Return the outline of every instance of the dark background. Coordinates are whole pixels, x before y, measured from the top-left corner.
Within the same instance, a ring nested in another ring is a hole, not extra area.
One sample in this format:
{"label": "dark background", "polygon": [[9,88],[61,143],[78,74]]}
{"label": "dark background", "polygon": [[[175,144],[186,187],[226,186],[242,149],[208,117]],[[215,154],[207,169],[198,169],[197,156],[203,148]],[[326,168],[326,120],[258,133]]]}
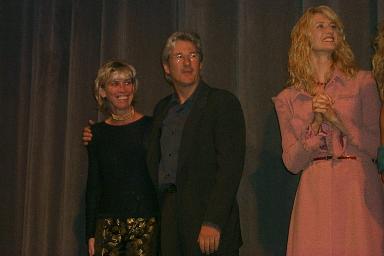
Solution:
{"label": "dark background", "polygon": [[81,142],[81,131],[89,119],[98,120],[98,115],[91,88],[100,64],[111,58],[122,58],[136,67],[140,80],[137,109],[150,116],[156,102],[171,91],[164,79],[160,63],[160,53],[166,38],[175,30],[194,30],[202,36],[205,53],[203,77],[211,85],[229,90],[238,96],[243,106],[247,125],[247,155],[245,169],[238,195],[240,204],[243,240],[241,255],[284,255],[290,212],[299,176],[290,175],[284,168],[281,161],[280,138],[277,121],[271,100],[283,87],[287,78],[287,55],[290,31],[297,20],[308,7],[327,3],[340,15],[345,24],[347,39],[352,46],[358,62],[363,69],[370,69],[371,48],[378,22],[384,18],[384,0],[343,0],[323,1],[279,0],[95,0],[2,0],[0,6],[0,88],[1,134],[0,169],[1,173],[0,255],[86,255],[84,235],[84,193],[87,171],[87,153]]}

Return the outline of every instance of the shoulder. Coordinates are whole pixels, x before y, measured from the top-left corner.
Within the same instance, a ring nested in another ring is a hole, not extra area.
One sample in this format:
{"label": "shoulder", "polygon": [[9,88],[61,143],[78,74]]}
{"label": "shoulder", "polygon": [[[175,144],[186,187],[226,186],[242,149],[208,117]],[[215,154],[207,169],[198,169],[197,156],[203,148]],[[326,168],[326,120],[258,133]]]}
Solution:
{"label": "shoulder", "polygon": [[371,71],[367,70],[359,70],[356,75],[356,78],[359,79],[373,79],[373,75]]}
{"label": "shoulder", "polygon": [[164,105],[168,103],[172,97],[172,94],[171,94],[159,100],[159,102],[155,105],[158,106]]}
{"label": "shoulder", "polygon": [[151,124],[153,120],[154,119],[150,116],[144,115],[142,118],[142,122],[145,124]]}
{"label": "shoulder", "polygon": [[376,83],[376,82],[371,71],[363,70],[359,70],[353,78],[347,78],[343,77],[342,82],[343,84],[347,85],[350,89],[356,93],[367,90],[377,90]]}
{"label": "shoulder", "polygon": [[224,89],[215,88],[211,87],[209,87],[211,94],[212,97],[222,98],[231,99],[237,99],[237,97],[232,93]]}
{"label": "shoulder", "polygon": [[92,125],[91,126],[92,133],[102,131],[104,128],[105,130],[106,125],[105,121],[102,121],[98,122]]}
{"label": "shoulder", "polygon": [[278,102],[287,102],[294,98],[295,97],[299,94],[299,91],[296,89],[292,87],[288,87],[279,92],[276,96],[272,98],[272,100],[275,104]]}
{"label": "shoulder", "polygon": [[371,71],[364,70],[359,70],[356,76],[356,79],[359,83],[359,85],[375,85],[375,80],[373,75]]}
{"label": "shoulder", "polygon": [[143,116],[141,120],[140,121],[140,122],[142,126],[143,128],[144,126],[144,130],[146,130],[152,127],[153,122],[153,118],[150,116],[145,116],[147,115]]}
{"label": "shoulder", "polygon": [[155,116],[156,112],[165,107],[166,107],[170,100],[171,100],[172,94],[169,95],[159,100],[157,104],[155,106],[154,110],[154,114]]}
{"label": "shoulder", "polygon": [[88,147],[91,146],[98,144],[98,141],[105,136],[105,133],[107,126],[105,122],[106,121],[102,121],[94,124],[90,126],[92,133],[92,140],[89,142]]}
{"label": "shoulder", "polygon": [[232,93],[224,89],[217,88],[206,85],[206,86],[208,93],[209,100],[208,101],[209,103],[224,104],[240,104],[239,99]]}

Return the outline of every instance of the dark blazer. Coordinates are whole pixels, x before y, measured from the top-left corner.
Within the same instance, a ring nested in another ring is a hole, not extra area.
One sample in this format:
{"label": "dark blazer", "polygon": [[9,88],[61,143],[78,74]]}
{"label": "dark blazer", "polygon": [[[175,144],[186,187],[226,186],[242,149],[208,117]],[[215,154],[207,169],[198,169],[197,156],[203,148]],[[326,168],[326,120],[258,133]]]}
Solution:
{"label": "dark blazer", "polygon": [[[245,124],[241,106],[237,98],[227,91],[210,87],[203,82],[200,82],[196,97],[184,127],[179,152],[177,175],[177,220],[180,233],[180,241],[182,245],[183,255],[201,255],[197,240],[202,223],[210,223],[220,228],[221,234],[219,252],[230,252],[239,248],[242,243],[239,216],[239,211],[236,196],[243,169],[245,149]],[[153,128],[149,143],[148,154],[148,168],[153,181],[156,187],[158,186],[158,172],[160,157],[160,139],[162,122],[166,116],[169,108],[171,95],[160,101],[155,108]]]}

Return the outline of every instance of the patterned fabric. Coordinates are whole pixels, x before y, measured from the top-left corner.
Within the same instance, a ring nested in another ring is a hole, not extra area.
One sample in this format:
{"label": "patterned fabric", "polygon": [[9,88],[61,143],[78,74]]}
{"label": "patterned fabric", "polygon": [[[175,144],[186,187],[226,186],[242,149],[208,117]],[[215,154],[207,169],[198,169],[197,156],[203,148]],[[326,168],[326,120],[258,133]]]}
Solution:
{"label": "patterned fabric", "polygon": [[95,256],[150,256],[155,255],[157,242],[156,229],[156,222],[155,218],[128,218],[124,219],[120,218],[106,218],[104,219],[98,219],[96,229]]}

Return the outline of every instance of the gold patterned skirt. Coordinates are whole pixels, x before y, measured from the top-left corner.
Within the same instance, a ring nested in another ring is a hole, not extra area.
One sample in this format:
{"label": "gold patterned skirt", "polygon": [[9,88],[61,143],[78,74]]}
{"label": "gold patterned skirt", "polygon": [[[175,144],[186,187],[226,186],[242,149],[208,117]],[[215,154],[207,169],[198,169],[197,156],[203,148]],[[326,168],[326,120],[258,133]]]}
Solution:
{"label": "gold patterned skirt", "polygon": [[156,220],[153,216],[152,218],[112,218],[98,219],[96,224],[95,245],[95,256],[153,256],[157,255],[157,225]]}

